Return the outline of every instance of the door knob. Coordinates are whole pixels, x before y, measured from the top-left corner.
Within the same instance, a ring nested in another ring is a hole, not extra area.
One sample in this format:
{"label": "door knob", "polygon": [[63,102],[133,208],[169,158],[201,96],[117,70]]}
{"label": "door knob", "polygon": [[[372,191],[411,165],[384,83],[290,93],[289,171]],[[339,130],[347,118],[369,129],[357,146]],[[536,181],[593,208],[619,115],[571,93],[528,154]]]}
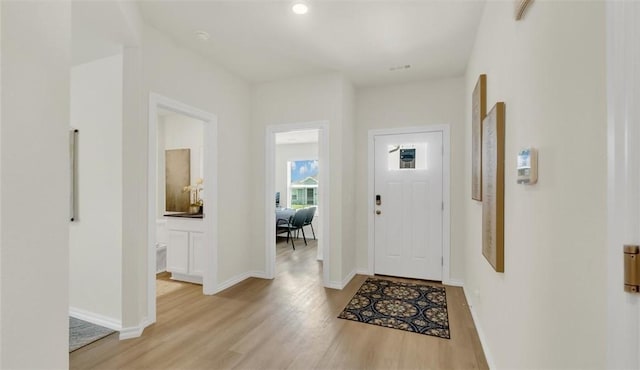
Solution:
{"label": "door knob", "polygon": [[382,214],[381,213],[381,210],[377,210],[374,212],[378,215]]}

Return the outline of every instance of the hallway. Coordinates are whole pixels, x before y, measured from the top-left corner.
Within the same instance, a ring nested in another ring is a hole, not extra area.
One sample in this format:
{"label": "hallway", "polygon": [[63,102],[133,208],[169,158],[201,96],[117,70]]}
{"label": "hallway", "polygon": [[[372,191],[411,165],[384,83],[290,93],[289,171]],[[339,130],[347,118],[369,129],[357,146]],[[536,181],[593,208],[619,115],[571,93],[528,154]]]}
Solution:
{"label": "hallway", "polygon": [[182,368],[239,368],[243,369],[258,368],[385,368],[488,368],[461,288],[448,287],[447,294],[452,339],[448,340],[338,319],[338,315],[366,277],[358,274],[342,292],[321,287],[321,262],[316,261],[316,241],[310,241],[308,246],[299,245],[295,251],[282,241],[277,244],[277,275],[275,280],[249,279],[214,296],[202,296],[200,286],[185,283],[182,288],[158,297],[158,322],[146,330],[141,338],[122,341],[113,336],[76,351],[70,357],[70,367],[74,369],[111,368]]}

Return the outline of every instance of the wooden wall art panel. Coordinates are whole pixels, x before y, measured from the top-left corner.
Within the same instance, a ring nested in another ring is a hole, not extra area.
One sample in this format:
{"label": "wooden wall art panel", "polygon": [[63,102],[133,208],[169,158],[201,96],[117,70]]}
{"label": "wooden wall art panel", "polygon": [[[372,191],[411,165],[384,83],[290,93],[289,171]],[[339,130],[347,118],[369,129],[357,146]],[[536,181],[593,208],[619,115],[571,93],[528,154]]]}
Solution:
{"label": "wooden wall art panel", "polygon": [[483,122],[482,165],[483,174],[482,179],[483,202],[482,223],[482,252],[484,256],[497,272],[504,272],[504,181],[505,125],[505,106],[504,102],[498,102],[487,115]]}

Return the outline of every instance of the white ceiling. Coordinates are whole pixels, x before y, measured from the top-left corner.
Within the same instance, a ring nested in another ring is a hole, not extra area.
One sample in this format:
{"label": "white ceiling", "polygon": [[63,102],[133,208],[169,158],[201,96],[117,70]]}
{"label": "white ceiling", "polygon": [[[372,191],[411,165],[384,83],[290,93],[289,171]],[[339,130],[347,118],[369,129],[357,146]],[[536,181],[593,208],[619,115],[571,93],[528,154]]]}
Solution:
{"label": "white ceiling", "polygon": [[[201,54],[250,82],[262,82],[314,73],[333,71],[341,72],[359,87],[442,77],[458,76],[464,74],[485,0],[344,1],[310,0],[308,13],[303,16],[292,14],[290,1],[184,1],[141,1],[139,5],[144,21],[167,34],[179,43]],[[201,29],[212,35],[209,41],[203,42],[193,34]],[[411,68],[390,71],[390,67],[411,65]]]}
{"label": "white ceiling", "polygon": [[303,131],[295,131],[280,133],[276,133],[276,144],[292,144],[313,143],[317,143],[319,134],[318,130],[307,130]]}

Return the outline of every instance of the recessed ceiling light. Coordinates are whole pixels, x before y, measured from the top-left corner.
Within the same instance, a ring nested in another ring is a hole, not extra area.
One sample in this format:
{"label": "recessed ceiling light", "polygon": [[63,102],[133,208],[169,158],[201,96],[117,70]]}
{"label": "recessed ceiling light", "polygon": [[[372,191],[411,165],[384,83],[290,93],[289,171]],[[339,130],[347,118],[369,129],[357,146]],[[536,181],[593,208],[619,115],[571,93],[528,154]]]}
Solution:
{"label": "recessed ceiling light", "polygon": [[308,11],[308,7],[306,4],[302,3],[295,3],[292,7],[292,11],[296,14],[303,15],[301,14],[306,14]]}
{"label": "recessed ceiling light", "polygon": [[197,38],[202,41],[208,41],[210,38],[210,34],[205,31],[196,31],[195,34],[196,38]]}

